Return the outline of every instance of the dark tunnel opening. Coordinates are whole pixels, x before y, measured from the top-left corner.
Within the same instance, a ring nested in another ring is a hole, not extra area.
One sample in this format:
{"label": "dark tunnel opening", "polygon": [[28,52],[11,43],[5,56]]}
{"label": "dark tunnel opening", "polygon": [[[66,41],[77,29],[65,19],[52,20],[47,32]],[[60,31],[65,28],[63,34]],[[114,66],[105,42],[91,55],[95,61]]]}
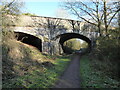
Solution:
{"label": "dark tunnel opening", "polygon": [[57,37],[60,37],[59,43],[61,44],[62,48],[64,53],[69,54],[71,53],[68,53],[65,51],[64,42],[71,39],[76,38],[80,39],[88,43],[88,49],[87,49],[89,53],[91,49],[91,40],[85,36],[75,33],[65,33],[67,34],[62,34]]}
{"label": "dark tunnel opening", "polygon": [[32,35],[27,34],[20,32],[15,32],[16,36],[18,41],[20,41],[29,45],[31,45],[35,47],[40,50],[41,53],[42,51],[42,40]]}

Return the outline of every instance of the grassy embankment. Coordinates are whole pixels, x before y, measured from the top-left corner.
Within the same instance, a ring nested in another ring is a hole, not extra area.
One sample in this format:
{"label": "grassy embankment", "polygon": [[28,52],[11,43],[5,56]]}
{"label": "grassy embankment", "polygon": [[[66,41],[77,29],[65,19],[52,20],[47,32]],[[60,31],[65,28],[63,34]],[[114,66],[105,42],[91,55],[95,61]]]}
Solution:
{"label": "grassy embankment", "polygon": [[59,76],[62,74],[70,60],[69,57],[70,56],[53,56],[45,55],[39,52],[35,47],[29,46],[20,42],[19,42],[15,40],[12,40],[8,39],[10,40],[5,40],[2,45],[2,61],[3,79],[3,88],[48,88],[53,86],[56,81],[57,81]]}
{"label": "grassy embankment", "polygon": [[[102,62],[98,60],[91,60],[89,56],[83,56],[80,61],[80,70],[81,80],[82,78],[81,83],[81,87],[84,88],[117,88],[119,87],[120,89],[120,81],[118,81],[118,80],[111,77],[112,76],[107,75],[108,72],[105,72],[106,67],[107,69],[109,68],[109,64],[104,62]],[[113,67],[114,69],[114,66]],[[103,69],[100,69],[101,68]]]}

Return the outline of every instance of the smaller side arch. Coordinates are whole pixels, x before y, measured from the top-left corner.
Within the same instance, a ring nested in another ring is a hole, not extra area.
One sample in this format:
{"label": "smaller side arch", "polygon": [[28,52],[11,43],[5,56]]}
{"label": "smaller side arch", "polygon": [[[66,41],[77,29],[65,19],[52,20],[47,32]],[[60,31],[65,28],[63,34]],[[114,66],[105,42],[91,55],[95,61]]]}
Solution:
{"label": "smaller side arch", "polygon": [[39,38],[35,36],[22,32],[15,32],[15,33],[17,36],[17,40],[18,40],[29,45],[31,45],[35,47],[40,50],[41,53],[42,51],[42,39]]}

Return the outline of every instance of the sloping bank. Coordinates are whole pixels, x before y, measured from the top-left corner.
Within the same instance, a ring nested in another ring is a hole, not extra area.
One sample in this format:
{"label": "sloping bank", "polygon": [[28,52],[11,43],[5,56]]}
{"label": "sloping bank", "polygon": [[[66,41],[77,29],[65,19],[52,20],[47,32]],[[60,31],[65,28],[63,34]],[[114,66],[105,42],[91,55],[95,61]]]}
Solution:
{"label": "sloping bank", "polygon": [[8,41],[2,44],[2,62],[3,78],[2,76],[3,81],[2,84],[3,88],[48,88],[52,87],[57,80],[60,75],[62,74],[66,67],[70,59],[69,60],[69,56],[53,56],[45,55],[39,52],[35,47],[29,46],[20,42],[19,42],[15,40],[8,40]]}
{"label": "sloping bank", "polygon": [[112,78],[108,75],[105,75],[109,72],[104,72],[104,69],[99,70],[101,69],[99,69],[99,64],[104,64],[102,68],[107,68],[107,64],[105,63],[103,63],[97,60],[91,60],[89,56],[85,55],[87,56],[83,56],[80,60],[80,70],[81,84],[81,88],[117,88],[119,87],[120,89],[120,81],[117,80]]}

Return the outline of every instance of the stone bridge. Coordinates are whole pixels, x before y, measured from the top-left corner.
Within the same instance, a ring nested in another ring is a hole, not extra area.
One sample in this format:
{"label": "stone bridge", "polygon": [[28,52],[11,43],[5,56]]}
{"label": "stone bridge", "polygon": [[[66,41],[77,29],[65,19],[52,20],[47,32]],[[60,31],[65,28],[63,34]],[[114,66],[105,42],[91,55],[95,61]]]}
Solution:
{"label": "stone bridge", "polygon": [[[14,31],[18,36],[18,40],[20,40],[25,43],[32,45],[38,48],[41,52],[45,52],[55,54],[60,54],[64,52],[63,47],[63,43],[68,40],[74,38],[78,38],[83,40],[87,42],[90,49],[93,45],[93,43],[99,35],[99,33],[95,32],[96,27],[95,27],[84,22],[67,19],[55,18],[48,17],[34,16],[29,16],[23,15],[18,18],[18,22],[11,26],[14,26]],[[11,17],[13,18],[13,22],[15,21],[14,18],[16,17]]]}

